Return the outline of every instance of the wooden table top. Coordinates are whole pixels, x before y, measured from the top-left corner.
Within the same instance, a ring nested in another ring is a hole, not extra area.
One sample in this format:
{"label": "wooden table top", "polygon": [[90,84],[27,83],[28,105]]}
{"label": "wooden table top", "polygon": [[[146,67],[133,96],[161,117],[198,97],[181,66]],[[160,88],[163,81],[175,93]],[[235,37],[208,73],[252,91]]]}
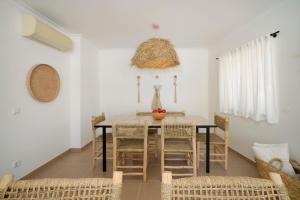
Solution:
{"label": "wooden table top", "polygon": [[[158,128],[162,127],[161,126],[162,120],[155,120],[152,116],[147,116],[127,115],[118,115],[114,116],[110,116],[105,118],[107,119],[99,123],[95,126],[96,128],[105,127],[109,128],[113,126],[111,125],[116,122],[140,123],[144,123],[144,121],[147,121],[149,127]],[[193,115],[181,116],[169,116],[167,115],[163,120],[165,122],[170,123],[175,122],[173,123],[184,122],[194,122],[198,128],[216,127],[216,125],[212,122],[200,116]]]}

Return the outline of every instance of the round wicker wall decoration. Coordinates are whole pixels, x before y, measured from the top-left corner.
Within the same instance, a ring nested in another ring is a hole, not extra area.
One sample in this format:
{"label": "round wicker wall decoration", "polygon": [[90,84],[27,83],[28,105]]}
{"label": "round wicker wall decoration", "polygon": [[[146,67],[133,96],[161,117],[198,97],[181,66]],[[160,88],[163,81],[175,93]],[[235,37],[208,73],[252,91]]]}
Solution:
{"label": "round wicker wall decoration", "polygon": [[60,88],[60,78],[58,73],[54,68],[49,65],[45,64],[40,64],[32,67],[27,76],[27,88],[32,97],[38,101],[45,102],[49,102],[53,100],[58,96]]}

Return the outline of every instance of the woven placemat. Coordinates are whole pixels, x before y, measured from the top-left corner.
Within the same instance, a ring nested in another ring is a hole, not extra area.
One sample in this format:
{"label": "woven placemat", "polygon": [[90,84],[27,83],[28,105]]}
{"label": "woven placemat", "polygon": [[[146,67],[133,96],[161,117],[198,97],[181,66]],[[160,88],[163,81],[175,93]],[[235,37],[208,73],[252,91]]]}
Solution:
{"label": "woven placemat", "polygon": [[45,64],[40,64],[32,67],[27,76],[27,86],[28,90],[32,97],[38,101],[45,102],[49,102],[53,100],[58,96],[60,88],[60,78],[58,73],[54,68],[49,65]]}

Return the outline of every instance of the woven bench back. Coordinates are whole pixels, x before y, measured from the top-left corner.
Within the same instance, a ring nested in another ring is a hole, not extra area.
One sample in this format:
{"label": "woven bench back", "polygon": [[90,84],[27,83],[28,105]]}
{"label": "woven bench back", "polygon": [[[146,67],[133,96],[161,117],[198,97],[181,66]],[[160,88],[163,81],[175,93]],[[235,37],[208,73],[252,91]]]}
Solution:
{"label": "woven bench back", "polygon": [[284,186],[280,186],[269,180],[256,178],[246,177],[242,177],[202,176],[200,177],[196,177],[176,179],[174,181],[170,176],[166,181],[162,183],[162,200],[177,200],[181,199],[183,200],[192,199],[219,200],[238,199],[265,200],[289,200],[288,194]]}
{"label": "woven bench back", "polygon": [[30,180],[22,180],[14,182],[11,175],[9,180],[5,177],[1,179],[0,184],[0,199],[11,199],[18,200],[16,199],[29,200],[57,199],[64,200],[92,199],[95,200],[120,200],[122,185],[122,175],[119,171],[114,173],[114,178],[86,178],[72,179],[54,178]]}

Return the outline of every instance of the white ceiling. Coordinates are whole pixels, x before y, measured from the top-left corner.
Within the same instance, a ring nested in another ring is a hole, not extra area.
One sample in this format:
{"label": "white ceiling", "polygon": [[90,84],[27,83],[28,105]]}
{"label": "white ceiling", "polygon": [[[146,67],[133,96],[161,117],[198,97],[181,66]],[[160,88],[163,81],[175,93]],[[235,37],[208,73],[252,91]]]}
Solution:
{"label": "white ceiling", "polygon": [[[82,34],[87,38],[93,42],[100,48],[112,48],[135,47],[144,40],[154,36],[169,38],[176,47],[205,47],[219,40],[233,30],[248,22],[254,17],[262,13],[283,0],[16,0],[21,3],[25,3],[30,7],[44,15],[56,23],[73,33]],[[159,23],[161,27],[156,33],[151,27],[151,23]]]}

